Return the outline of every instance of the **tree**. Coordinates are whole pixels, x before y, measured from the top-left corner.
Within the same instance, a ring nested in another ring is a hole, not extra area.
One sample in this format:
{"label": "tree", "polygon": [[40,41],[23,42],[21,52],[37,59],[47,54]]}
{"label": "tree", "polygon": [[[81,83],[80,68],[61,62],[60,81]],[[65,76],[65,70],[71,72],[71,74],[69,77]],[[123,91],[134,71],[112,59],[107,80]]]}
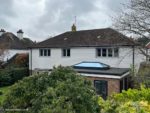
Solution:
{"label": "tree", "polygon": [[8,45],[6,44],[1,44],[0,42],[0,61],[3,61],[3,59],[5,55],[6,54],[8,49]]}
{"label": "tree", "polygon": [[[133,34],[138,37],[146,38],[150,39],[150,0],[131,0],[129,4],[125,5],[126,8],[118,18],[116,18],[116,22],[115,22],[114,26],[117,30],[122,31],[126,33],[130,33]],[[148,57],[150,57],[142,48],[139,48],[142,54]]]}
{"label": "tree", "polygon": [[150,111],[150,88],[144,88],[142,85],[141,89],[137,90],[138,89],[130,89],[127,91],[123,91],[123,92],[119,94],[115,94],[111,96],[108,100],[104,100],[101,98],[99,98],[99,104],[101,107],[101,113],[149,113]]}
{"label": "tree", "polygon": [[57,67],[59,68],[54,68],[51,74],[47,74],[33,75],[24,79],[16,84],[12,87],[10,92],[7,96],[6,101],[5,99],[3,106],[5,110],[7,108],[12,109],[24,109],[28,108],[29,109],[29,113],[99,113],[99,107],[97,101],[97,97],[94,89],[92,86],[91,82],[82,77],[70,68],[68,67]]}
{"label": "tree", "polygon": [[138,88],[139,86],[140,88],[140,84],[144,84],[146,86],[144,87],[149,87],[150,89],[150,63],[148,63],[142,62],[140,66],[139,70],[136,77],[134,77],[135,86]]}

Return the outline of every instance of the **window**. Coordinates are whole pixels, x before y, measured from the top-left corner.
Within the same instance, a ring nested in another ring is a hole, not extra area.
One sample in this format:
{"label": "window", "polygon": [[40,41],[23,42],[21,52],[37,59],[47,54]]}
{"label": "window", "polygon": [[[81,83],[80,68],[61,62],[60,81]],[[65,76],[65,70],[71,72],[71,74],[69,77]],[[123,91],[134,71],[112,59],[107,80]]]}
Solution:
{"label": "window", "polygon": [[70,57],[70,49],[62,49],[62,56],[65,57]]}
{"label": "window", "polygon": [[99,57],[118,57],[119,55],[119,49],[117,48],[97,48],[96,51],[96,56]]}
{"label": "window", "polygon": [[50,49],[40,49],[39,51],[39,55],[42,56],[51,56],[51,52]]}
{"label": "window", "polygon": [[102,48],[102,56],[105,57],[107,56],[106,50],[108,50],[106,48]]}
{"label": "window", "polygon": [[114,57],[118,57],[119,56],[119,52],[118,48],[114,48]]}
{"label": "window", "polygon": [[100,57],[101,55],[101,49],[99,47],[97,50],[97,56]]}
{"label": "window", "polygon": [[108,84],[107,81],[103,80],[94,80],[94,86],[96,90],[96,92],[99,96],[100,94],[105,100],[107,96],[107,88],[108,90],[107,85]]}
{"label": "window", "polygon": [[113,52],[112,48],[108,48],[108,57],[112,57],[113,56]]}

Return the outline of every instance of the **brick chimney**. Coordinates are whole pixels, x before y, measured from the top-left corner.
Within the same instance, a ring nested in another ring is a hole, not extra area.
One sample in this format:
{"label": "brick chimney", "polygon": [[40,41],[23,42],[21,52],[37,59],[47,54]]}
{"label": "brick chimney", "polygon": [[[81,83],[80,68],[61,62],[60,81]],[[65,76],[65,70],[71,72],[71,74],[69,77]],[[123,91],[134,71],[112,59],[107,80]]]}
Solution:
{"label": "brick chimney", "polygon": [[23,39],[23,35],[24,31],[23,33],[22,29],[19,29],[17,32],[17,37],[21,39]]}
{"label": "brick chimney", "polygon": [[4,31],[6,30],[2,29],[0,31],[0,36],[4,33],[6,32]]}
{"label": "brick chimney", "polygon": [[76,27],[74,23],[72,26],[72,32],[75,32],[76,31]]}

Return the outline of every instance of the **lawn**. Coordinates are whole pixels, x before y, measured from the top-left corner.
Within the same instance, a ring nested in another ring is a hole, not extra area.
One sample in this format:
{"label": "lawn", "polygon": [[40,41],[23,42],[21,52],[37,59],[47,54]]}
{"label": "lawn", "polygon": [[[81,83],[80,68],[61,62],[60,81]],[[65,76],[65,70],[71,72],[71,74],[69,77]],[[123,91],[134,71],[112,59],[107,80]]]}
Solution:
{"label": "lawn", "polygon": [[2,91],[2,94],[0,96],[0,106],[1,104],[4,100],[6,98],[6,94],[9,92],[10,86],[6,86],[8,87],[1,87],[0,90],[0,94]]}

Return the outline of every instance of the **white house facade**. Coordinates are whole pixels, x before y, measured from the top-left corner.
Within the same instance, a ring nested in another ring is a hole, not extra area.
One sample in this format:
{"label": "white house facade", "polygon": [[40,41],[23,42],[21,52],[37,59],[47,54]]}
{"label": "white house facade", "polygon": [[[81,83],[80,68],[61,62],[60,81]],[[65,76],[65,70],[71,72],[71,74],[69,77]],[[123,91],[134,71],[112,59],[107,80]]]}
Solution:
{"label": "white house facade", "polygon": [[140,62],[141,62],[146,60],[145,56],[141,54],[139,50],[137,48],[138,45],[134,44],[132,40],[125,36],[112,29],[108,28],[104,29],[91,30],[79,31],[73,31],[64,33],[57,36],[44,41],[40,43],[33,47],[31,47],[29,57],[29,68],[31,71],[38,70],[47,70],[51,69],[55,66],[60,66],[58,65],[67,66],[71,66],[80,62],[87,61],[95,62],[99,62],[110,65],[111,67],[122,68],[129,68],[133,65],[138,69]]}
{"label": "white house facade", "polygon": [[[68,56],[64,56],[62,55],[63,51],[63,48],[49,48],[33,49],[30,51],[30,58],[29,56],[30,64],[30,70],[41,69],[52,69],[54,65],[55,66],[60,66],[58,65],[67,66],[71,66],[78,63],[83,61],[100,62],[107,64],[108,64],[112,67],[125,68],[130,68],[133,63],[133,49],[130,47],[118,47],[118,55],[116,56],[108,56],[108,49],[116,49],[112,47],[72,47],[74,48],[69,48],[70,50],[70,55]],[[138,49],[135,49],[135,60],[134,58],[135,63],[135,67],[138,68],[141,62],[146,60],[145,56],[142,55]],[[98,50],[96,49],[100,49],[102,48],[107,49],[107,56],[98,56],[97,53]],[[48,56],[41,56],[40,53],[41,50],[46,50],[44,49],[50,50],[50,55]],[[32,51],[32,57],[31,55],[31,51]]]}

